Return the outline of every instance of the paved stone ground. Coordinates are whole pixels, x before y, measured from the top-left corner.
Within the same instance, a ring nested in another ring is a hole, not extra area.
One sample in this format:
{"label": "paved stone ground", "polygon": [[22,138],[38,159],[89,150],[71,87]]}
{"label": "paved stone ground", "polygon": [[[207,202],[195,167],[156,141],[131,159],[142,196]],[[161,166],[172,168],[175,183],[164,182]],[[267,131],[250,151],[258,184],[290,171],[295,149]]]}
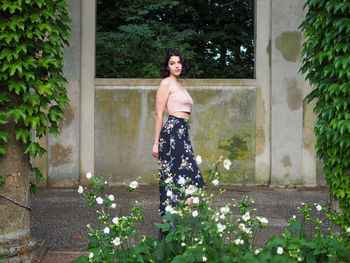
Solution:
{"label": "paved stone ground", "polygon": [[[41,262],[48,263],[56,262],[61,263],[70,262],[84,252],[84,248],[87,248],[88,241],[86,237],[88,230],[86,224],[97,226],[97,217],[94,209],[88,206],[86,201],[81,199],[76,189],[57,189],[43,188],[38,195],[32,198],[31,203],[32,210],[31,217],[31,234],[34,239],[47,240],[48,251]],[[233,203],[232,199],[239,200],[242,194],[249,196],[255,201],[253,208],[256,208],[255,214],[265,216],[269,221],[269,227],[260,232],[256,244],[261,245],[274,234],[280,234],[286,225],[289,218],[297,214],[297,208],[302,202],[312,204],[316,203],[325,204],[328,197],[328,188],[279,189],[266,187],[227,186],[224,194],[220,196],[215,195],[213,203],[214,206],[222,206],[228,203]],[[158,231],[154,224],[160,219],[157,213],[159,201],[158,187],[154,185],[144,185],[131,194],[127,193],[124,186],[109,187],[109,192],[115,195],[118,206],[116,212],[124,214],[129,211],[130,207],[138,200],[138,204],[143,211],[145,218],[140,227],[141,234],[153,237],[157,237]]]}

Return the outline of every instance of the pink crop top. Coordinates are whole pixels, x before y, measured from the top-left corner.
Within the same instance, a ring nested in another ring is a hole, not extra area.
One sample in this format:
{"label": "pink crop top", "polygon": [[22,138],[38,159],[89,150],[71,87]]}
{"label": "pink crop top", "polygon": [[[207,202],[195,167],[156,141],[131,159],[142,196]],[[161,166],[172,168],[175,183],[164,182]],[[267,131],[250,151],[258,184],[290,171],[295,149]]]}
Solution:
{"label": "pink crop top", "polygon": [[187,91],[177,90],[168,96],[167,107],[169,115],[172,115],[173,113],[181,111],[182,112],[186,112],[190,113],[191,111],[191,106],[193,105],[193,101],[191,97]]}

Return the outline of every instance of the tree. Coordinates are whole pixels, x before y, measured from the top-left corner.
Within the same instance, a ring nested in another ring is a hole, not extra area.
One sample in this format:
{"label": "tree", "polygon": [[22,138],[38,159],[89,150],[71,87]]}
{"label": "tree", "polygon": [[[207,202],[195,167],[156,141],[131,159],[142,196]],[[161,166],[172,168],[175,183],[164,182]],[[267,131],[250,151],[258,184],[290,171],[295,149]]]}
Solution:
{"label": "tree", "polygon": [[0,89],[0,209],[1,218],[0,235],[0,240],[16,239],[29,232],[29,191],[34,194],[37,190],[34,183],[29,183],[29,175],[31,171],[34,175],[34,181],[43,181],[42,173],[36,167],[32,167],[29,161],[29,156],[34,158],[37,154],[41,155],[46,151],[36,140],[49,132],[55,135],[59,135],[58,123],[63,117],[63,110],[69,103],[65,86],[66,80],[63,74],[63,54],[62,49],[67,45],[70,34],[69,26],[71,22],[68,16],[67,3],[63,0],[52,0],[48,1],[40,0],[2,0],[0,4]]}
{"label": "tree", "polygon": [[96,47],[96,73],[98,77],[137,77],[152,78],[160,76],[159,65],[165,51],[169,48],[180,49],[189,58],[192,70],[190,78],[254,78],[254,0],[241,0],[231,1],[227,0],[215,1],[202,0],[194,1],[185,0],[181,1],[162,0],[110,1],[98,1]]}

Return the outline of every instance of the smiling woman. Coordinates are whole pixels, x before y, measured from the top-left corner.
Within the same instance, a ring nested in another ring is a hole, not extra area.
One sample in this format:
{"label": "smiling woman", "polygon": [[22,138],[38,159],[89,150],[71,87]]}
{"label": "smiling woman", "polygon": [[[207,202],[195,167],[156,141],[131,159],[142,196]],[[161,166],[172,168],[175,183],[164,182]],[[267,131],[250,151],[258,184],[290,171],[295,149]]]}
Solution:
{"label": "smiling woman", "polygon": [[190,78],[254,78],[254,0],[222,0],[210,1],[206,0],[186,1],[148,0],[133,1],[129,0],[99,0],[97,5],[96,60],[96,77],[111,78],[156,78],[161,76],[158,63],[164,54],[166,48],[180,49],[191,62],[191,69]]}

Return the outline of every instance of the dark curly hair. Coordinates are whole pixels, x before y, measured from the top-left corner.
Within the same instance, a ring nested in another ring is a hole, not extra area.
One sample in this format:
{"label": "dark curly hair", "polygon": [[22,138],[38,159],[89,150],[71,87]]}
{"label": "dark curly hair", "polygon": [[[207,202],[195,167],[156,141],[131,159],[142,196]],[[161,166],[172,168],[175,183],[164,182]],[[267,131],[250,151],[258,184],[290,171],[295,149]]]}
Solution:
{"label": "dark curly hair", "polygon": [[164,56],[164,57],[161,63],[161,74],[163,78],[168,77],[170,73],[168,69],[167,70],[169,60],[171,56],[176,56],[180,57],[180,61],[182,65],[182,70],[180,76],[185,76],[189,74],[189,64],[187,60],[183,54],[180,51],[176,50],[168,50]]}

